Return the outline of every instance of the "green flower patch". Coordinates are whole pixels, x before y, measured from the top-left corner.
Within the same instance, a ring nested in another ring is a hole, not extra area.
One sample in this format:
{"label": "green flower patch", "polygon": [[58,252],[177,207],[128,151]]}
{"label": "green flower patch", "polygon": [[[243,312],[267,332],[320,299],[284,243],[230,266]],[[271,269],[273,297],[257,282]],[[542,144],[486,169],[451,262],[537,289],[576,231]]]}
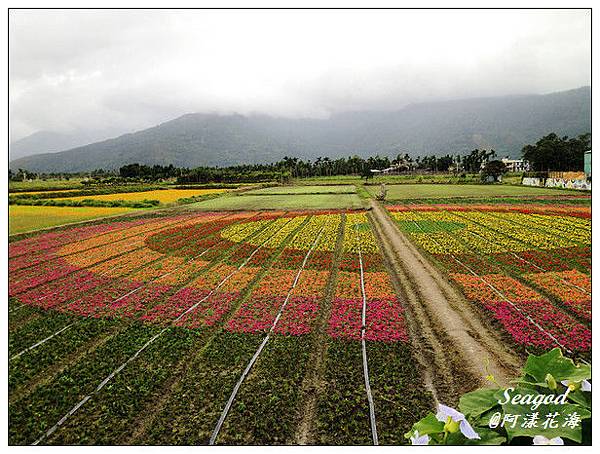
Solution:
{"label": "green flower patch", "polygon": [[449,232],[461,229],[465,227],[465,224],[457,222],[422,220],[400,220],[396,222],[402,230],[409,233],[426,233],[445,232]]}

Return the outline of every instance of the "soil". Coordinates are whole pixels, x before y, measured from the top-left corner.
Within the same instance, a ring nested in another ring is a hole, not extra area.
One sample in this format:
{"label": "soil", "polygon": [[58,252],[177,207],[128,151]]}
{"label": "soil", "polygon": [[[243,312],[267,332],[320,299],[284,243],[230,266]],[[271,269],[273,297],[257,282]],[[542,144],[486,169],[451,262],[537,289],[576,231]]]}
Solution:
{"label": "soil", "polygon": [[328,337],[326,333],[327,323],[331,313],[331,303],[334,297],[337,284],[337,275],[341,259],[344,227],[346,222],[344,216],[343,221],[340,225],[335,251],[335,259],[323,302],[313,331],[311,354],[306,374],[302,384],[298,418],[298,425],[295,435],[294,443],[300,445],[316,444],[318,440],[316,435],[317,415],[317,407],[319,399],[325,387],[324,377],[327,360]]}
{"label": "soil", "polygon": [[416,358],[421,364],[425,381],[435,400],[454,405],[461,394],[481,386],[494,385],[484,378],[490,373],[500,385],[506,385],[518,375],[523,363],[522,358],[505,343],[500,334],[491,329],[489,324],[482,320],[478,312],[453,285],[449,283],[441,272],[431,264],[400,230],[378,202],[372,200],[370,214],[372,221],[395,285],[403,297],[407,313],[407,321]]}

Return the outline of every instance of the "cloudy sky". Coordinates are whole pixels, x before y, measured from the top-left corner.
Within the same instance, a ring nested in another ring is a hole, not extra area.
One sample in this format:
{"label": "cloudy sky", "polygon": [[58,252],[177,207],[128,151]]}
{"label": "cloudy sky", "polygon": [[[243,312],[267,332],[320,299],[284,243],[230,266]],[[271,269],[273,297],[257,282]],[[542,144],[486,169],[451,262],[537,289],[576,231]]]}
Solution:
{"label": "cloudy sky", "polygon": [[325,117],[337,111],[368,109],[398,109],[410,102],[511,94],[544,93],[590,85],[590,12],[582,10],[484,11],[258,11],[108,11],[12,10],[10,14],[10,113],[12,141],[42,129],[67,133],[84,130],[107,130],[120,133],[145,128],[189,112],[258,113],[299,117]]}

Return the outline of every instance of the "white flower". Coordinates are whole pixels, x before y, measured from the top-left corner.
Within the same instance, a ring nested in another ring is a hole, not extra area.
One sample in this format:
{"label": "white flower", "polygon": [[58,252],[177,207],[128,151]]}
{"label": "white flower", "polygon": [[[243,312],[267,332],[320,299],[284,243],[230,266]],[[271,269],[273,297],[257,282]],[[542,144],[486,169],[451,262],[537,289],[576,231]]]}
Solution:
{"label": "white flower", "polygon": [[438,404],[438,412],[436,415],[437,420],[445,423],[444,430],[453,433],[459,429],[464,436],[469,439],[480,439],[480,436],[476,433],[463,414],[454,409],[441,404]]}
{"label": "white flower", "polygon": [[581,386],[581,390],[585,392],[591,392],[591,383],[587,380],[572,381],[570,380],[562,380],[561,382],[564,386],[568,387],[570,391],[574,391],[580,388]]}
{"label": "white flower", "polygon": [[428,445],[428,444],[430,440],[429,436],[426,434],[420,437],[418,431],[415,431],[413,436],[411,437],[410,438],[412,445]]}
{"label": "white flower", "polygon": [[557,437],[550,439],[542,435],[536,435],[533,439],[533,445],[564,445],[564,442],[561,437]]}

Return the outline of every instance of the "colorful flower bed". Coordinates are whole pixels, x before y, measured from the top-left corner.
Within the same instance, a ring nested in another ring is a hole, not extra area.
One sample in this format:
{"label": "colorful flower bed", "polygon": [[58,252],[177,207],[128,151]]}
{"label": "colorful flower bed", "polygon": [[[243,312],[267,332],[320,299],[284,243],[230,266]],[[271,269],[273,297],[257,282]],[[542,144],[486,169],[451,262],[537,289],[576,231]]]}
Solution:
{"label": "colorful flower bed", "polygon": [[581,317],[591,322],[592,316],[591,283],[590,277],[575,270],[569,270],[571,271],[539,273],[527,275],[527,278],[552,294]]}
{"label": "colorful flower bed", "polygon": [[[365,294],[367,299],[366,312],[366,330],[365,335],[367,340],[388,342],[408,340],[403,314],[403,309],[396,297],[387,273],[381,272],[366,272],[364,277],[365,283]],[[338,285],[335,298],[332,304],[332,313],[329,321],[328,332],[333,338],[343,338],[359,340],[361,335],[363,299],[360,284],[360,274],[353,272],[340,272],[338,276]]]}
{"label": "colorful flower bed", "polygon": [[[591,320],[591,291],[589,274],[591,270],[591,225],[589,217],[580,214],[589,212],[589,208],[577,211],[581,216],[567,216],[567,209],[552,206],[470,205],[465,206],[433,204],[429,205],[395,206],[390,209],[400,228],[423,249],[431,254],[435,260],[462,288],[467,298],[489,311],[519,345],[541,349],[554,346],[558,343],[573,351],[588,352],[591,347],[590,330],[578,320]],[[501,296],[488,287],[483,280],[490,283],[500,292]]]}
{"label": "colorful flower bed", "polygon": [[[411,351],[404,305],[397,295],[366,212],[195,214],[115,223],[113,227],[99,226],[71,229],[10,245],[9,307],[24,316],[11,315],[10,350],[12,355],[76,321],[74,327],[10,364],[11,443],[32,443],[86,395],[94,395],[47,439],[49,443],[162,443],[205,444],[237,380],[280,314],[276,328],[244,381],[216,442],[221,443],[294,443],[304,398],[313,396],[315,380],[321,380],[314,404],[314,441],[327,444],[370,443],[369,404],[365,390],[361,336],[363,297],[366,301],[365,347],[380,442],[394,444],[406,442],[402,436],[432,404]],[[591,347],[591,298],[589,218],[580,215],[572,225],[566,212],[533,210],[451,209],[451,205],[394,211],[403,231],[434,258],[470,300],[504,333],[507,341],[529,350],[550,348],[557,342],[573,352],[587,354]],[[166,326],[165,335],[121,368],[117,369]],[[109,385],[95,394],[99,381],[118,370]],[[454,257],[477,274],[471,274]]]}
{"label": "colorful flower bed", "polygon": [[[530,346],[545,349],[554,347],[558,343],[562,346],[573,351],[580,352],[590,351],[591,345],[591,331],[581,323],[558,308],[534,290],[505,275],[485,275],[480,277],[464,274],[451,274],[452,278],[461,286],[467,298],[489,310],[511,335],[517,344],[526,347]],[[490,284],[508,299],[510,303],[501,298],[488,284]]]}

